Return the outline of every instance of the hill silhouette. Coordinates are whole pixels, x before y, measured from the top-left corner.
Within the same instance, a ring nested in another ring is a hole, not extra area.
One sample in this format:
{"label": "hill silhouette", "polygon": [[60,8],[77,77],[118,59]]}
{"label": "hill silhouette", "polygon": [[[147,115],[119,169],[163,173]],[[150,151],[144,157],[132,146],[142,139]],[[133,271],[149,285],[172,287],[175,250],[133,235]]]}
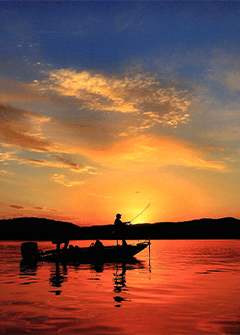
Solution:
{"label": "hill silhouette", "polygon": [[[20,240],[51,241],[57,238],[73,240],[85,240],[106,239],[110,240],[115,239],[114,230],[114,226],[112,225],[81,227],[68,222],[57,221],[39,218],[18,218],[6,220],[0,220],[1,228],[0,240]],[[204,219],[179,222],[160,222],[152,224],[139,224],[126,226],[126,239],[145,239],[149,238],[154,239],[240,239],[240,220],[230,217],[217,219]]]}

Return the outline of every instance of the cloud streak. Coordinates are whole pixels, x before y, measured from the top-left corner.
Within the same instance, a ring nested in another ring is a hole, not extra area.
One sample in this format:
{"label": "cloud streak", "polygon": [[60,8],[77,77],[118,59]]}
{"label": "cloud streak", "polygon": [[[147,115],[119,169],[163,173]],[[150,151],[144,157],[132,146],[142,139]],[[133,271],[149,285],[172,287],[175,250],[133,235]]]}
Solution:
{"label": "cloud streak", "polygon": [[52,177],[52,178],[55,182],[67,187],[79,186],[84,184],[84,182],[80,181],[72,181],[68,179],[62,174],[54,174]]}
{"label": "cloud streak", "polygon": [[9,207],[14,209],[21,210],[25,210],[26,208],[22,206],[16,205],[10,205]]}
{"label": "cloud streak", "polygon": [[26,111],[9,106],[5,105],[0,105],[0,137],[3,142],[11,146],[22,147],[31,150],[47,152],[52,147],[52,143],[44,138],[42,131],[42,127],[44,123],[49,122],[50,118],[44,117],[37,114]]}
{"label": "cloud streak", "polygon": [[48,167],[69,169],[70,171],[79,172],[85,172],[94,173],[95,170],[96,169],[90,166],[86,166],[74,163],[64,158],[60,157],[52,156],[57,159],[57,162],[50,161],[46,160],[34,159],[22,159],[24,158],[16,159],[21,164],[33,164],[40,167]]}
{"label": "cloud streak", "polygon": [[37,91],[36,90],[33,84],[27,84],[4,78],[0,78],[0,102],[2,105],[6,105],[22,102],[29,102],[27,103],[36,102],[41,102],[43,99],[42,95]]}
{"label": "cloud streak", "polygon": [[[96,174],[96,168],[91,166],[79,164],[75,163],[70,160],[70,158],[67,159],[63,157],[55,155],[50,156],[48,155],[49,159],[50,158],[52,157],[56,161],[52,161],[45,159],[38,159],[18,157],[15,152],[8,152],[4,153],[0,153],[0,162],[7,163],[16,161],[19,164],[34,165],[38,167],[48,167],[62,169],[68,169],[73,172]],[[11,175],[12,175],[12,173],[5,170],[0,170],[0,173]]]}
{"label": "cloud streak", "polygon": [[226,167],[224,163],[220,161],[214,161],[207,159],[206,154],[197,148],[186,142],[178,142],[168,137],[160,137],[162,138],[151,136],[143,135],[141,136],[127,139],[117,143],[109,149],[102,152],[96,151],[90,151],[89,153],[96,161],[100,161],[108,165],[126,169],[133,168],[139,169],[149,167],[159,167],[169,165],[192,167],[202,169],[212,169],[218,171],[226,171]]}

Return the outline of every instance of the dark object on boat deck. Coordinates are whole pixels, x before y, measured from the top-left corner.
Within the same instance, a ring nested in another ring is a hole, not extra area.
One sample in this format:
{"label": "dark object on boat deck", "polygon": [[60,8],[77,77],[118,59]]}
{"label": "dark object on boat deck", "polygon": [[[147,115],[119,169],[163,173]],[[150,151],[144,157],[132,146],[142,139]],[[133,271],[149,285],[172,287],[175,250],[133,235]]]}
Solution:
{"label": "dark object on boat deck", "polygon": [[66,250],[68,246],[69,242],[69,239],[68,238],[64,239],[57,238],[57,239],[52,240],[52,244],[56,244],[56,249],[58,254],[60,251],[60,246],[63,242],[64,244],[64,246],[62,250]]}
{"label": "dark object on boat deck", "polygon": [[23,260],[29,261],[33,261],[37,260],[38,256],[38,246],[36,242],[25,242],[21,244],[21,252]]}

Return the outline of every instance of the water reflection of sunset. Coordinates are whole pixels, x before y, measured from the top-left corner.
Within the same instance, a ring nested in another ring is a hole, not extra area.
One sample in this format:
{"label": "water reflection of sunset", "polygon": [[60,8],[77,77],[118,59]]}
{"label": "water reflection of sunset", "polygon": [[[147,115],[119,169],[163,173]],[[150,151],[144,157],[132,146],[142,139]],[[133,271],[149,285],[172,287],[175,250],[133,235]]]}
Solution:
{"label": "water reflection of sunset", "polygon": [[[152,334],[167,333],[176,334],[183,333],[188,334],[239,333],[239,257],[240,253],[238,241],[171,241],[152,241],[150,253],[146,250],[139,254],[137,261],[128,263],[82,264],[78,263],[68,264],[41,262],[31,266],[20,262],[19,242],[0,242],[1,270],[0,285],[5,288],[1,293],[2,308],[1,321],[3,332],[18,333],[34,332],[38,331],[46,333],[91,333]],[[38,242],[43,250],[51,248],[51,242]],[[82,241],[80,245],[88,245],[90,241]],[[105,245],[111,241],[103,241]],[[4,251],[6,256],[2,257]]]}

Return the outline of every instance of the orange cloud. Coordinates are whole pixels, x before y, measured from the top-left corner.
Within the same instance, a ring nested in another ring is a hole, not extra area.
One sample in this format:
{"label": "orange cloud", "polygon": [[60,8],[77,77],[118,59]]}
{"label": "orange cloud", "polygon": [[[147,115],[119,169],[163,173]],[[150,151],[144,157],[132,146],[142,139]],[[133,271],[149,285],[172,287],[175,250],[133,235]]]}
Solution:
{"label": "orange cloud", "polygon": [[26,148],[30,150],[43,151],[48,151],[52,144],[43,137],[41,130],[42,125],[50,120],[49,118],[43,117],[34,113],[27,112],[10,106],[0,105],[0,137],[4,143],[8,144],[8,145]]}
{"label": "orange cloud", "polygon": [[54,174],[52,177],[53,180],[58,183],[67,187],[78,186],[84,184],[84,182],[80,181],[74,181],[68,180],[65,176],[61,174],[62,175],[58,174]]}
{"label": "orange cloud", "polygon": [[46,93],[56,94],[62,97],[72,97],[78,100],[80,108],[84,108],[99,112],[103,111],[125,113],[132,113],[141,118],[143,123],[139,127],[150,127],[157,123],[162,123],[176,127],[180,123],[184,123],[188,121],[189,115],[187,112],[192,99],[188,91],[178,88],[173,85],[166,85],[156,79],[156,77],[141,73],[132,75],[126,74],[123,76],[114,76],[86,71],[80,72],[68,69],[50,71],[46,80],[40,81],[36,81],[35,86],[41,92]]}
{"label": "orange cloud", "polygon": [[175,141],[170,138],[159,138],[143,135],[141,136],[129,139],[122,139],[122,141],[115,143],[112,147],[102,151],[97,151],[93,150],[83,151],[84,154],[98,161],[112,166],[116,166],[128,169],[130,165],[132,168],[134,165],[136,169],[148,166],[155,167],[167,165],[174,165],[199,168],[204,169],[212,169],[220,171],[224,171],[225,167],[222,162],[207,160],[209,159],[204,158],[204,154],[200,150],[193,147],[188,143]]}

